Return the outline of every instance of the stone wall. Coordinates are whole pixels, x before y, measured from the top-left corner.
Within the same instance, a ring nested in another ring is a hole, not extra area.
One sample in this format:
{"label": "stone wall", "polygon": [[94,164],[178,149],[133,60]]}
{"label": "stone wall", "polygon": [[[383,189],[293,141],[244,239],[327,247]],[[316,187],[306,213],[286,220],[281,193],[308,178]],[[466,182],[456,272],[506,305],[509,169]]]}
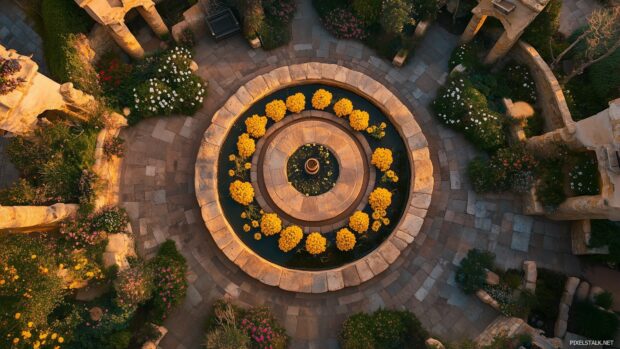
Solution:
{"label": "stone wall", "polygon": [[531,72],[537,88],[538,102],[542,110],[542,115],[545,120],[545,128],[547,132],[561,128],[574,123],[569,110],[561,87],[555,76],[548,65],[536,50],[530,45],[520,40],[513,48],[511,52],[512,56],[519,62],[528,66]]}
{"label": "stone wall", "polygon": [[51,229],[58,225],[61,221],[76,214],[78,208],[78,204],[70,204],[59,203],[49,206],[0,206],[0,231],[20,231],[24,232],[37,231],[43,231]]}
{"label": "stone wall", "polygon": [[122,159],[115,156],[110,158],[105,155],[103,147],[106,141],[118,136],[120,132],[120,128],[104,128],[99,134],[97,140],[95,152],[95,163],[92,169],[101,182],[101,186],[98,191],[95,200],[95,210],[106,206],[117,205],[119,201],[120,181],[120,172]]}

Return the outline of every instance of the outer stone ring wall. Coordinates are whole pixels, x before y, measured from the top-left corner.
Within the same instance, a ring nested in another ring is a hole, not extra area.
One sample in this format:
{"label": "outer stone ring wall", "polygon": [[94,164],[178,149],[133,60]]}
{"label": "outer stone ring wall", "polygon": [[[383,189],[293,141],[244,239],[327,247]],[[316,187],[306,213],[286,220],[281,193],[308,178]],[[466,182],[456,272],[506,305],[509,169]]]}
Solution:
{"label": "outer stone ring wall", "polygon": [[[213,116],[212,123],[205,132],[197,157],[195,172],[195,191],[204,221],[216,244],[228,258],[249,275],[266,284],[294,292],[317,293],[337,290],[365,282],[384,271],[414,239],[418,235],[430,204],[434,184],[432,163],[429,156],[428,143],[419,126],[408,108],[382,84],[362,73],[338,65],[313,62],[277,68],[266,74],[258,76],[239,88]],[[352,91],[375,103],[391,121],[405,141],[413,175],[406,211],[390,235],[378,248],[359,260],[337,268],[319,271],[306,271],[285,268],[265,260],[250,249],[239,239],[226,219],[218,199],[217,169],[221,146],[234,122],[252,104],[274,91],[288,86],[317,82],[335,85]]]}

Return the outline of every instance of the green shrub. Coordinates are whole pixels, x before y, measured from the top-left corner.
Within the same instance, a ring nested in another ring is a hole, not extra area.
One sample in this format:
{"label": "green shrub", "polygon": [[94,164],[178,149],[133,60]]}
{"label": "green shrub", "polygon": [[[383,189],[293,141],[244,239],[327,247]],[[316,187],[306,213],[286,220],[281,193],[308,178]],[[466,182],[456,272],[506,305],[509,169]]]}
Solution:
{"label": "green shrub", "polygon": [[439,4],[437,0],[418,0],[412,2],[413,8],[413,12],[414,18],[418,21],[432,20],[436,18],[438,14],[439,10]]}
{"label": "green shrub", "polygon": [[407,311],[386,310],[382,309],[371,314],[359,313],[352,315],[344,322],[340,335],[341,349],[399,349],[403,348],[410,349],[425,347],[425,341],[428,337],[428,333],[422,326],[418,319],[411,312]]}
{"label": "green shrub", "polygon": [[509,269],[502,275],[501,276],[502,281],[509,287],[514,290],[515,290],[521,287],[524,274],[521,270],[513,269]]}
{"label": "green shrub", "polygon": [[27,182],[22,181],[18,182],[12,187],[2,190],[0,196],[4,200],[2,204],[7,205],[20,204],[31,204],[36,205],[56,203],[56,202],[77,203],[82,195],[92,195],[90,188],[83,184],[80,191],[80,181],[84,182],[83,175],[93,164],[97,133],[98,129],[85,125],[72,125],[63,121],[58,121],[53,124],[36,129],[33,138],[13,137],[7,148],[7,154],[10,160],[19,171],[21,175]]}
{"label": "green shrub", "polygon": [[575,302],[570,309],[571,315],[569,319],[569,331],[591,339],[602,340],[609,340],[614,338],[619,325],[618,317],[616,314],[601,309],[589,302]]}
{"label": "green shrub", "polygon": [[620,64],[620,49],[618,49],[608,57],[594,64],[586,70],[587,76],[592,83],[592,87],[597,98],[603,108],[598,111],[602,110],[607,107],[607,102],[620,97],[620,78],[619,74],[610,74],[610,72],[615,71]]}
{"label": "green shrub", "polygon": [[597,259],[607,263],[616,264],[620,263],[620,223],[607,220],[591,220],[591,237],[589,242],[589,246],[594,248],[599,247],[608,246],[610,254],[597,256]]}
{"label": "green shrub", "polygon": [[475,69],[481,65],[478,53],[480,49],[480,45],[478,41],[471,41],[473,42],[466,43],[456,47],[452,52],[449,61],[449,69],[452,69],[460,64],[462,64],[465,68],[470,69]]}
{"label": "green shrub", "polygon": [[372,23],[376,22],[379,18],[381,14],[381,10],[382,0],[352,0],[352,7],[356,15],[361,18],[368,23]]}
{"label": "green shrub", "polygon": [[128,311],[135,310],[137,306],[141,305],[150,299],[154,288],[152,270],[144,265],[140,264],[120,272],[114,285],[116,296],[115,301],[117,306]]}
{"label": "green shrub", "polygon": [[118,332],[112,333],[109,337],[108,343],[111,349],[128,349],[129,347],[132,336],[131,332],[127,330],[123,330]]}
{"label": "green shrub", "polygon": [[[36,327],[46,327],[48,317],[61,303],[67,292],[62,278],[57,275],[58,263],[52,246],[41,236],[22,235],[24,233],[6,233],[0,235],[0,279],[3,283],[0,287],[0,305],[2,309],[0,313],[0,327],[7,330],[14,328],[18,334],[18,329],[27,330],[27,322],[33,322]],[[21,313],[19,319],[15,319],[15,313]],[[5,340],[4,335],[1,341]]]}
{"label": "green shrub", "polygon": [[559,28],[559,15],[562,4],[562,0],[551,0],[544,9],[525,30],[522,36],[522,39],[532,45],[540,54],[545,59],[551,56],[549,48],[553,37]]}
{"label": "green shrub", "polygon": [[99,81],[99,77],[95,68],[82,53],[77,48],[88,40],[84,34],[68,34],[65,39],[67,46],[64,51],[65,67],[67,75],[67,79],[74,84],[74,87],[91,95],[98,96],[102,95],[102,88]]}
{"label": "green shrub", "polygon": [[510,93],[503,97],[508,97],[516,101],[524,101],[533,104],[537,101],[537,95],[536,86],[528,67],[525,65],[512,63],[507,65],[500,74],[501,79],[503,84],[509,88]]}
{"label": "green shrub", "polygon": [[412,5],[404,0],[383,0],[382,5],[382,14],[380,18],[380,23],[383,29],[388,33],[397,34],[402,32],[405,24],[413,24],[413,21],[411,17]]}
{"label": "green shrub", "polygon": [[272,20],[268,19],[263,26],[259,32],[259,36],[261,40],[262,47],[266,50],[271,50],[287,44],[291,40],[290,26],[287,24],[283,24],[277,21]]}
{"label": "green shrub", "polygon": [[599,294],[594,297],[594,302],[596,305],[601,307],[605,309],[609,309],[612,307],[613,303],[613,295],[610,291],[606,291],[604,292]]}
{"label": "green shrub", "polygon": [[150,312],[149,317],[153,323],[161,323],[173,308],[181,303],[185,297],[187,289],[186,272],[187,274],[187,266],[185,258],[179,253],[173,240],[168,240],[161,245],[157,255],[150,263],[149,267],[152,271],[154,288],[153,292],[153,296],[150,302]]}
{"label": "green shrub", "polygon": [[543,268],[538,268],[537,273],[536,289],[535,293],[536,301],[532,308],[532,314],[535,314],[539,318],[544,321],[546,327],[544,329],[547,331],[551,331],[557,318],[558,313],[559,303],[563,293],[566,276],[562,274]]}
{"label": "green shrub", "polygon": [[525,134],[527,138],[529,138],[540,135],[544,133],[544,125],[545,121],[539,112],[535,112],[535,114],[531,117],[526,120],[526,124],[523,128]]}
{"label": "green shrub", "polygon": [[577,196],[582,195],[596,195],[600,193],[599,179],[598,164],[595,155],[590,153],[579,153],[572,156],[568,176],[570,183],[570,187],[573,194]]}
{"label": "green shrub", "polygon": [[104,208],[97,212],[91,220],[91,226],[93,230],[106,232],[109,234],[125,233],[129,222],[129,218],[125,209],[115,206],[113,206]]}
{"label": "green shrub", "polygon": [[67,58],[75,59],[75,52],[72,48],[71,44],[67,39],[70,34],[87,33],[94,22],[84,10],[80,8],[73,0],[42,0],[41,5],[41,13],[44,28],[43,45],[47,66],[52,77],[59,82],[66,82],[70,80],[70,70],[73,65],[67,62]]}
{"label": "green shrub", "polygon": [[563,160],[555,158],[557,159],[547,159],[541,162],[541,165],[538,169],[538,175],[539,181],[536,188],[537,199],[541,202],[546,209],[552,211],[556,209],[560,204],[566,200],[566,195],[564,185]]}
{"label": "green shrub", "polygon": [[472,249],[468,251],[467,255],[460,263],[457,269],[455,279],[465,294],[471,294],[475,292],[484,285],[486,278],[486,270],[493,267],[495,256],[491,252],[478,250],[479,249]]}

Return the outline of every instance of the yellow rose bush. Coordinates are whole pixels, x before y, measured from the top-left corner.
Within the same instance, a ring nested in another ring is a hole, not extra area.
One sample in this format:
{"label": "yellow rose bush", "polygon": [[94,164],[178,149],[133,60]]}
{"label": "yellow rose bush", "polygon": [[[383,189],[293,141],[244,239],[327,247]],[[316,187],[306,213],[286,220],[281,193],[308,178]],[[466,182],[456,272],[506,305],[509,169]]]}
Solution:
{"label": "yellow rose bush", "polygon": [[306,101],[305,100],[305,96],[301,93],[297,93],[288,97],[286,100],[286,106],[288,110],[292,113],[298,113],[304,110]]}
{"label": "yellow rose bush", "polygon": [[331,104],[332,96],[332,94],[328,91],[324,89],[318,89],[313,95],[311,103],[312,103],[313,108],[319,110],[323,110]]}
{"label": "yellow rose bush", "polygon": [[265,235],[268,236],[274,235],[278,233],[282,230],[282,222],[276,213],[267,213],[262,216],[260,223],[261,232]]}
{"label": "yellow rose bush", "polygon": [[287,107],[284,101],[278,99],[270,102],[266,104],[265,111],[266,116],[270,118],[275,122],[282,120],[286,114]]}
{"label": "yellow rose bush", "polygon": [[339,99],[334,105],[333,109],[336,116],[340,117],[344,117],[350,114],[353,110],[353,106],[352,102],[348,99],[344,98]]}
{"label": "yellow rose bush", "polygon": [[353,213],[353,214],[349,219],[349,227],[355,231],[356,232],[361,234],[362,233],[368,230],[369,224],[369,217],[367,213],[361,211],[357,211]]}
{"label": "yellow rose bush", "polygon": [[354,234],[350,230],[346,228],[342,228],[337,232],[336,237],[336,245],[339,251],[349,251],[353,249],[356,243],[356,238]]}
{"label": "yellow rose bush", "polygon": [[287,227],[281,231],[280,236],[278,243],[279,249],[284,252],[289,252],[299,244],[303,237],[303,231],[299,226],[293,225]]}
{"label": "yellow rose bush", "polygon": [[385,211],[391,204],[392,197],[392,193],[388,190],[381,187],[377,187],[371,192],[369,196],[369,203],[371,207],[374,211]]}
{"label": "yellow rose bush", "polygon": [[267,122],[267,117],[255,114],[245,120],[246,130],[249,135],[255,138],[259,138],[265,135]]}
{"label": "yellow rose bush", "polygon": [[245,206],[249,205],[254,199],[254,190],[250,182],[243,182],[239,180],[236,180],[230,184],[229,189],[231,197],[234,201]]}
{"label": "yellow rose bush", "polygon": [[256,147],[255,141],[250,136],[248,133],[244,133],[238,137],[237,146],[239,156],[243,158],[248,158],[252,156],[255,151]]}
{"label": "yellow rose bush", "polygon": [[306,241],[306,251],[313,255],[317,255],[325,252],[327,240],[320,233],[316,232],[312,232],[307,236]]}
{"label": "yellow rose bush", "polygon": [[369,125],[369,114],[365,111],[358,110],[354,110],[350,113],[349,118],[349,123],[352,128],[357,131],[363,131],[367,129]]}
{"label": "yellow rose bush", "polygon": [[388,171],[393,161],[392,151],[390,149],[379,147],[373,153],[371,159],[371,163],[376,167],[382,172]]}

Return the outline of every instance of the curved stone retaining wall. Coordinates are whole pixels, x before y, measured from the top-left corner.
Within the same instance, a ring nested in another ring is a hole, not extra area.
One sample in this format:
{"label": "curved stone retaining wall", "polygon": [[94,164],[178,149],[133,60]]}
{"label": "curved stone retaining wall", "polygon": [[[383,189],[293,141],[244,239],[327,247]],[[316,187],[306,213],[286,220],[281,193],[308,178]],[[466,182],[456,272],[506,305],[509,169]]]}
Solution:
{"label": "curved stone retaining wall", "polygon": [[528,66],[531,72],[536,85],[538,97],[538,103],[542,110],[542,115],[545,120],[546,132],[561,128],[574,123],[567,105],[563,91],[557,79],[548,65],[534,47],[520,40],[513,48],[511,52],[512,56],[518,61]]}
{"label": "curved stone retaining wall", "polygon": [[[238,89],[213,116],[212,123],[205,132],[197,157],[195,171],[195,190],[204,221],[216,244],[227,257],[249,275],[266,284],[293,292],[316,293],[339,290],[345,287],[358,285],[374,277],[388,268],[418,235],[430,204],[434,184],[433,167],[429,153],[427,141],[413,115],[403,103],[382,84],[362,73],[338,65],[312,62],[277,68],[266,74],[254,78]],[[331,84],[351,90],[376,104],[393,123],[407,146],[413,174],[407,210],[389,237],[375,250],[363,258],[338,268],[319,271],[304,271],[285,268],[263,259],[244,244],[233,230],[226,218],[218,199],[217,170],[221,147],[235,121],[255,102],[274,91],[293,85],[317,82]]]}

